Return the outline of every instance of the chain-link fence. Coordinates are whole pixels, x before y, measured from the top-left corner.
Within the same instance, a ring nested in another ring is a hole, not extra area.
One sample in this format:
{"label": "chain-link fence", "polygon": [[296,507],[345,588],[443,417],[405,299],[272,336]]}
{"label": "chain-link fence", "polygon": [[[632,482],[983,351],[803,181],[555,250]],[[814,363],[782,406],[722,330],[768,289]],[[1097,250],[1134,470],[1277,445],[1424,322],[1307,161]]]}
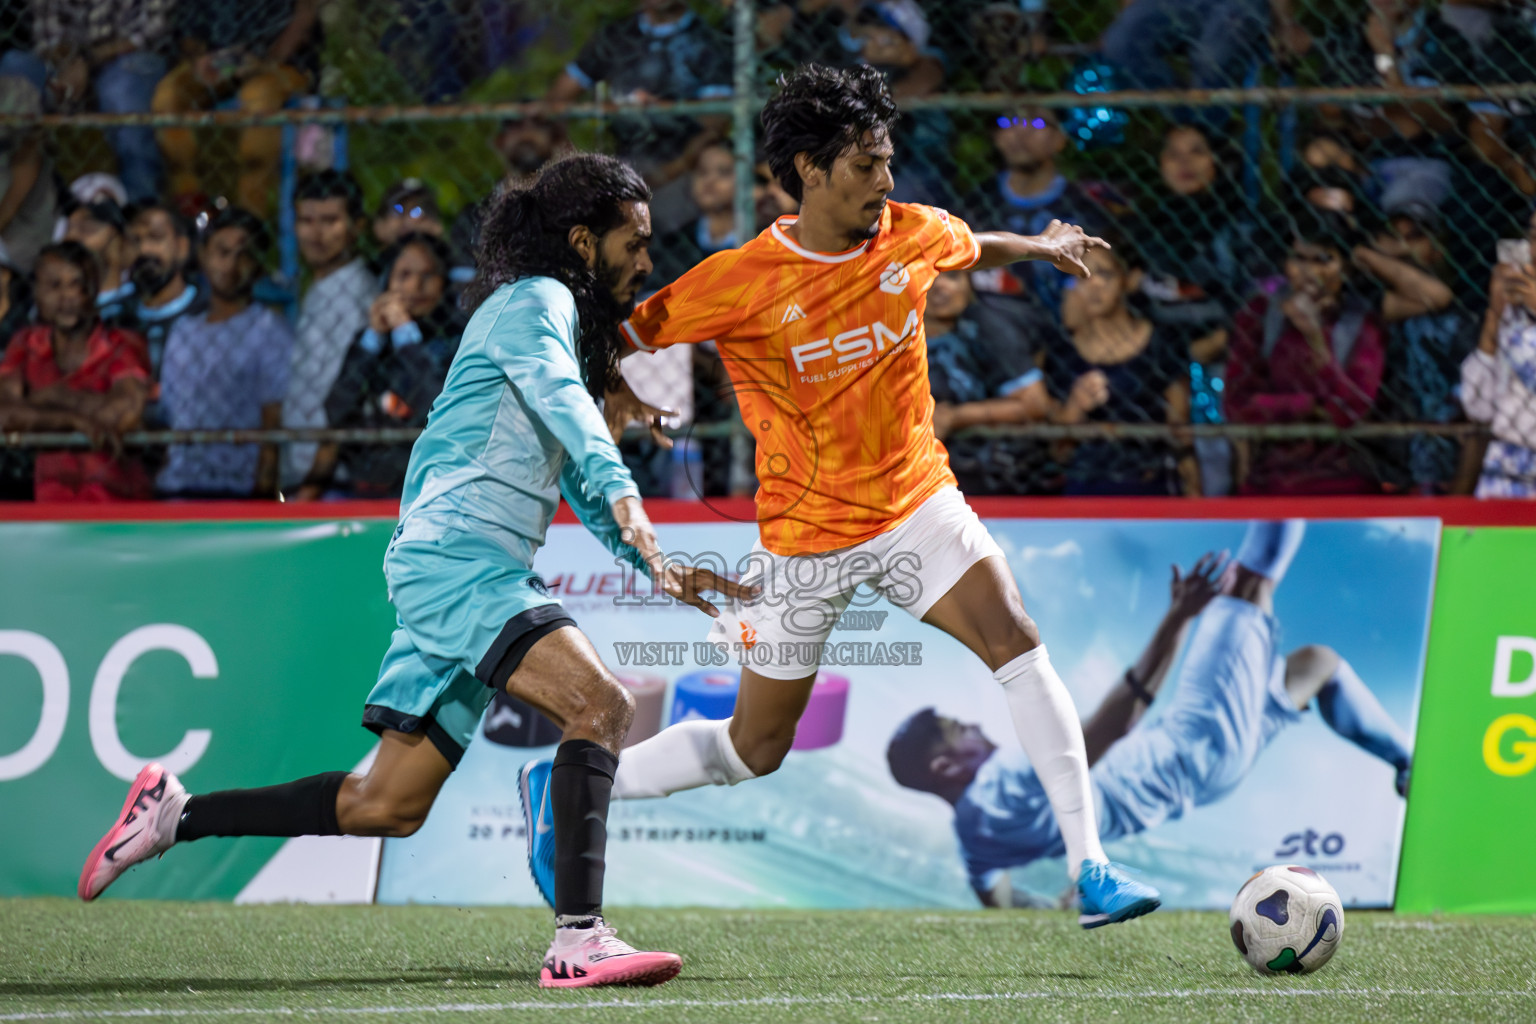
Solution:
{"label": "chain-link fence", "polygon": [[[477,215],[491,189],[571,148],[617,153],[653,183],[655,288],[795,208],[755,152],[755,116],[777,73],[807,61],[882,68],[900,102],[894,199],[944,206],[978,229],[1037,233],[1056,218],[1112,241],[1082,283],[1038,262],[939,279],[925,318],[937,426],[965,490],[982,494],[1529,493],[1536,489],[1536,278],[1531,266],[1536,4],[1482,0],[1461,4],[1395,0],[803,0],[781,4],[444,0],[0,0],[0,332],[10,339],[0,377],[0,493],[13,498],[398,494],[409,446],[444,378],[465,319],[455,299],[472,277]],[[673,452],[632,437],[623,447],[647,495],[751,494],[754,456],[718,356],[705,345],[625,361],[641,397],[681,411]]]}

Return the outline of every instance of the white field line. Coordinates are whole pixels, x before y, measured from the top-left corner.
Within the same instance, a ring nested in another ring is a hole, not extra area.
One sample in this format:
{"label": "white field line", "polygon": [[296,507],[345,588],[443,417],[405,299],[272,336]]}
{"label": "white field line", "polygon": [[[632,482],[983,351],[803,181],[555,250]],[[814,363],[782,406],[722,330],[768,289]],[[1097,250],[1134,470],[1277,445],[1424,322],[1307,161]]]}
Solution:
{"label": "white field line", "polygon": [[306,1017],[333,1016],[394,1016],[408,1014],[444,1014],[611,1009],[684,1008],[721,1008],[763,1006],[804,1006],[958,1001],[963,1002],[1005,1002],[1047,999],[1072,1000],[1126,1000],[1244,996],[1288,999],[1306,997],[1527,997],[1536,1000],[1536,990],[1469,990],[1369,987],[1322,989],[1251,988],[1207,988],[1078,993],[1057,991],[985,993],[937,993],[894,996],[774,996],[721,1000],[699,999],[598,999],[581,1002],[524,1001],[485,1003],[454,1003],[361,1007],[316,1007],[142,1008],[123,1010],[73,1010],[0,1014],[0,1022],[113,1019],[231,1017],[264,1015]]}

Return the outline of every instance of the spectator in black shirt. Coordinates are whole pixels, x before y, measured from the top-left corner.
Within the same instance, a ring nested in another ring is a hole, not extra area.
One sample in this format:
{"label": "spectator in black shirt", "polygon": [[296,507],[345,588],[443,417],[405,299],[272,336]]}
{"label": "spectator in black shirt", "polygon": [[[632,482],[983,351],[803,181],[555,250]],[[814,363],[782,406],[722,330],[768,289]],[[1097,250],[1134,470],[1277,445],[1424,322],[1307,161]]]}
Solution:
{"label": "spectator in black shirt", "polygon": [[733,155],[729,142],[714,142],[702,150],[690,176],[690,195],[701,214],[696,220],[658,237],[651,247],[654,270],[644,285],[647,291],[654,291],[667,286],[710,254],[738,246],[734,224],[735,168]]}
{"label": "spectator in black shirt", "polygon": [[[1477,80],[1479,64],[1473,45],[1421,0],[1374,0],[1355,9],[1360,13],[1340,21],[1318,41],[1319,69],[1325,84],[1363,87],[1428,86],[1443,83],[1464,83]],[[1464,132],[1460,124],[1466,113],[1462,105],[1417,101],[1409,103],[1320,107],[1323,122],[1349,140],[1363,154],[1374,176],[1389,184],[1393,180],[1413,175],[1434,182],[1442,202],[1452,191],[1452,154]]]}
{"label": "spectator in black shirt", "polygon": [[190,279],[195,233],[192,223],[165,202],[152,201],[134,206],[128,210],[129,276],[134,292],[119,320],[123,325],[143,335],[147,342],[154,378],[158,380],[166,340],[176,320],[187,313],[201,312],[206,306],[206,297],[196,283]]}
{"label": "spectator in black shirt", "polygon": [[[881,70],[889,80],[892,95],[899,100],[927,97],[940,92],[945,80],[944,64],[928,45],[932,29],[915,0],[881,0],[864,4],[854,23],[862,61]],[[909,158],[897,173],[891,199],[947,207],[957,198],[950,191],[953,169],[949,153],[954,128],[947,113],[939,109],[904,111],[896,124],[894,145]]]}
{"label": "spectator in black shirt", "polygon": [[[1252,65],[1269,56],[1270,29],[1283,54],[1303,53],[1311,46],[1311,39],[1295,19],[1291,0],[1170,0],[1126,0],[1119,15],[1104,33],[1102,44],[1106,60],[1123,74],[1127,87],[1137,89],[1170,89],[1183,87],[1168,57],[1178,55],[1187,57],[1192,88],[1202,89],[1239,86]],[[1202,117],[1214,125],[1227,119],[1226,107],[1204,108]]]}
{"label": "spectator in black shirt", "polygon": [[[1355,265],[1378,284],[1380,314],[1387,328],[1387,353],[1374,413],[1384,420],[1417,423],[1450,423],[1460,418],[1461,410],[1455,393],[1460,383],[1460,364],[1476,345],[1478,318],[1472,307],[1476,293],[1460,293],[1446,280],[1450,270],[1441,236],[1441,215],[1430,205],[1410,202],[1390,207],[1386,224],[1352,254]],[[1455,438],[1418,434],[1410,439],[1393,439],[1369,445],[1378,457],[1377,474],[1387,488],[1431,494],[1448,490],[1457,472],[1461,446]]]}
{"label": "spectator in black shirt", "polygon": [[[20,273],[29,273],[39,251],[52,240],[58,206],[58,186],[44,133],[37,126],[11,125],[0,129],[0,258]],[[37,116],[43,112],[42,94],[32,82],[15,75],[0,75],[0,114]]]}
{"label": "spectator in black shirt", "polygon": [[[571,148],[562,122],[542,117],[529,117],[504,120],[489,141],[501,161],[506,182],[519,182],[537,173],[547,163]],[[488,196],[465,206],[454,219],[447,237],[455,260],[449,278],[455,291],[461,290],[475,278],[474,254],[479,243],[479,232]]]}
{"label": "spectator in black shirt", "polygon": [[[426,422],[433,402],[440,393],[463,332],[464,320],[448,296],[450,253],[446,243],[432,234],[407,234],[383,256],[383,290],[370,308],[368,326],[358,333],[325,403],[327,423],[336,428],[422,427]],[[360,498],[398,497],[402,489],[411,449],[409,443],[323,445],[294,500],[314,500],[328,493]]]}
{"label": "spectator in black shirt", "polygon": [[[1047,355],[1045,374],[1057,406],[1052,419],[1065,425],[1092,422],[1186,424],[1189,420],[1189,356],[1183,336],[1140,314],[1130,302],[1140,283],[1141,271],[1129,265],[1130,249],[1124,242],[1112,250],[1096,250],[1085,259],[1092,276],[1074,283],[1062,310],[1070,343],[1054,345]],[[1067,445],[1066,494],[1145,495],[1199,494],[1199,477],[1193,456],[1164,441],[1088,441]]]}
{"label": "spectator in black shirt", "polygon": [[[1205,130],[1193,124],[1172,124],[1166,132],[1159,154],[1159,176],[1149,194],[1140,201],[1135,237],[1147,265],[1139,289],[1151,319],[1189,346],[1192,413],[1196,422],[1219,423],[1228,331],[1231,318],[1254,288],[1256,280],[1274,267],[1264,253],[1275,248],[1275,239],[1266,236],[1225,167],[1232,162],[1217,155]],[[1229,492],[1233,451],[1225,438],[1200,438],[1195,444],[1202,475],[1202,493],[1213,496]]]}
{"label": "spectator in black shirt", "polygon": [[[1090,235],[1102,235],[1130,212],[1117,190],[1101,182],[1072,182],[1057,161],[1068,142],[1055,112],[1046,108],[1024,107],[1015,115],[999,115],[991,137],[1003,164],[996,176],[970,195],[961,206],[967,222],[1022,234],[1040,234],[1053,219],[1079,225]],[[1033,300],[1053,318],[1059,317],[1062,291],[1070,276],[1042,261],[1012,265],[973,276],[974,286],[985,302],[992,295]]]}
{"label": "spectator in black shirt", "polygon": [[853,32],[854,23],[865,0],[794,0],[762,5],[757,24],[757,38],[761,62],[776,69],[787,70],[806,63],[817,63],[832,67],[848,67],[858,63],[861,45]]}
{"label": "spectator in black shirt", "polygon": [[[729,97],[732,92],[732,59],[729,39],[700,21],[682,0],[639,0],[636,15],[600,27],[585,43],[548,92],[550,102],[572,102],[601,82],[606,82],[613,100],[627,104]],[[695,118],[674,114],[647,116],[625,114],[610,122],[618,155],[635,166],[655,191],[651,205],[653,228],[658,233],[680,225],[692,214],[682,179],[703,147],[723,133],[729,119],[723,117]]]}
{"label": "spectator in black shirt", "polygon": [[[8,345],[14,331],[28,323],[31,300],[28,276],[15,267],[0,263],[0,346]],[[30,450],[15,448],[0,448],[0,501],[33,499],[33,458]]]}
{"label": "spectator in black shirt", "polygon": [[115,322],[144,336],[151,364],[152,385],[142,418],[146,429],[164,429],[166,422],[159,395],[159,385],[166,343],[175,324],[184,315],[200,313],[207,309],[207,296],[189,277],[195,240],[193,225],[174,208],[157,200],[131,206],[127,212],[128,226],[129,281],[134,291],[124,301]]}
{"label": "spectator in black shirt", "polygon": [[967,427],[1031,422],[1046,419],[1052,405],[1029,340],[1010,334],[1005,321],[1000,321],[977,303],[968,272],[956,271],[937,276],[924,315],[931,389],[936,404],[933,418],[935,434],[941,439]]}
{"label": "spectator in black shirt", "polygon": [[506,175],[510,177],[525,178],[538,172],[545,164],[570,147],[563,122],[541,117],[528,117],[503,121],[490,143],[500,159]]}
{"label": "spectator in black shirt", "polygon": [[962,491],[973,494],[1007,494],[1038,486],[1048,452],[1040,442],[1014,437],[951,436],[969,427],[1027,423],[1044,420],[1053,407],[1029,337],[1019,335],[1005,316],[978,302],[968,273],[952,272],[939,275],[930,291],[924,317],[931,391],[936,404],[933,416],[934,433],[944,441]]}
{"label": "spectator in black shirt", "polygon": [[1159,179],[1150,194],[1139,204],[1140,217],[1134,234],[1147,265],[1140,289],[1149,301],[1153,320],[1184,333],[1193,345],[1201,341],[1218,350],[1231,315],[1245,301],[1255,279],[1266,269],[1261,256],[1264,241],[1237,187],[1224,170],[1205,132],[1199,126],[1175,124],[1166,132],[1159,156]]}

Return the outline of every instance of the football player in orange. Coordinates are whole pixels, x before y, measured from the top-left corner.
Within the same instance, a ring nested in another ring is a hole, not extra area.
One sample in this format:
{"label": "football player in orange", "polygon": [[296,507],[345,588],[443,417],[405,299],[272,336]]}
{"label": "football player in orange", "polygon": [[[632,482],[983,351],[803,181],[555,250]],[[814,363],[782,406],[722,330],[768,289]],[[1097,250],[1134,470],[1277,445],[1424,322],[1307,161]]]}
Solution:
{"label": "football player in orange", "polygon": [[[732,719],[680,723],[625,751],[615,779],[614,798],[657,797],[707,784],[733,784],[775,771],[790,748],[816,678],[822,647],[857,587],[866,583],[892,603],[957,638],[988,665],[1006,696],[1020,741],[1038,773],[1065,841],[1068,872],[1078,880],[1084,928],[1126,920],[1157,908],[1159,894],[1109,864],[1101,847],[1081,726],[1070,696],[1053,668],[1001,551],[961,494],[933,426],[923,322],[927,291],[942,271],[996,267],[1022,260],[1046,260],[1065,271],[1086,277],[1085,252],[1106,242],[1054,221],[1042,236],[976,232],[941,209],[889,201],[893,185],[891,130],[898,113],[881,74],[869,66],[839,71],[811,64],[784,77],[762,113],[764,149],[774,176],[802,206],[738,249],[716,253],[638,307],[622,329],[638,352],[713,340],[731,377],[743,418],[757,441],[759,538],[741,580],[762,589],[758,598],[717,618],[711,636],[741,652],[744,670]],[[617,395],[608,408],[610,426],[659,411]]]}

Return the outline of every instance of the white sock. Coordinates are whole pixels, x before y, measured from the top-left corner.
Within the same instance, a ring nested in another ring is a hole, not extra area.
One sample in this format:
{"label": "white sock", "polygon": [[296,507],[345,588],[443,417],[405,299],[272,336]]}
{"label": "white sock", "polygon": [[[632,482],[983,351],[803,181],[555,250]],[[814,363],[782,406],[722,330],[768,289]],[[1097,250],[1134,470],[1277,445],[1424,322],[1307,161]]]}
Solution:
{"label": "white sock", "polygon": [[1107,860],[1100,842],[1082,727],[1072,699],[1049,660],[1043,643],[1009,662],[993,674],[1005,693],[1019,740],[1048,797],[1066,846],[1067,870],[1075,881],[1083,859],[1100,862]]}
{"label": "white sock", "polygon": [[729,736],[730,719],[685,721],[673,725],[622,752],[612,791],[612,799],[634,799],[663,797],[675,792],[710,785],[731,785],[756,777],[738,754]]}

